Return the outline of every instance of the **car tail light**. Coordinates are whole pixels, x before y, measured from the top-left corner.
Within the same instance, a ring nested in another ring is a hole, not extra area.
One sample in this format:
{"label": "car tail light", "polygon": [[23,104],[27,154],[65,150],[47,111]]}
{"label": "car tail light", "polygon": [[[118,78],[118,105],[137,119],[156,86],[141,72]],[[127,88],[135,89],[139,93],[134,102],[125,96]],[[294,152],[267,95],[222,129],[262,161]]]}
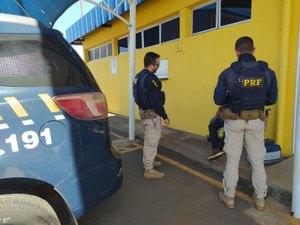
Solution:
{"label": "car tail light", "polygon": [[91,93],[68,94],[66,95],[54,96],[53,99],[63,110],[71,116],[78,119],[83,120],[95,120],[99,119],[106,118],[108,114],[106,99],[104,94],[99,92],[89,92]]}

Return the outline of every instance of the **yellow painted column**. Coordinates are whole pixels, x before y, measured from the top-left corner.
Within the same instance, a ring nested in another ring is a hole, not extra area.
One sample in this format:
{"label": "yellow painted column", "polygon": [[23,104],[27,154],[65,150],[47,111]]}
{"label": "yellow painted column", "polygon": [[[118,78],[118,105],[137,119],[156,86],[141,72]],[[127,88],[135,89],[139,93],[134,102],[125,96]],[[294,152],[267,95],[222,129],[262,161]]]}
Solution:
{"label": "yellow painted column", "polygon": [[286,99],[287,85],[287,79],[288,73],[287,75],[288,62],[289,44],[291,21],[291,0],[282,0],[282,30],[281,34],[280,53],[279,71],[278,84],[279,93],[278,98],[278,112],[277,119],[276,138],[276,142],[282,147],[283,155],[288,156],[292,155],[290,149],[286,149],[284,137],[284,121],[286,114],[285,103]]}
{"label": "yellow painted column", "polygon": [[112,55],[114,56],[118,55],[118,39],[116,38],[114,38],[110,41],[112,41]]}
{"label": "yellow painted column", "polygon": [[189,37],[191,34],[191,9],[187,8],[184,8],[180,10],[180,36],[181,40],[183,38]]}

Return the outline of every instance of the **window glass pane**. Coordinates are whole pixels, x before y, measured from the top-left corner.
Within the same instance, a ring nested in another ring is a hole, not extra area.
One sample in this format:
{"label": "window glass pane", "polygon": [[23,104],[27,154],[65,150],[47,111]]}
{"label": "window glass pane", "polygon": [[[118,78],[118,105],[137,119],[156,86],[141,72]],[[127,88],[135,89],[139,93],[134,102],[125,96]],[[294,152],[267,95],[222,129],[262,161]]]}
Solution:
{"label": "window glass pane", "polygon": [[193,33],[195,33],[211,29],[216,27],[216,3],[212,3],[214,4],[207,5],[207,6],[196,9],[193,12]]}
{"label": "window glass pane", "polygon": [[94,60],[94,55],[93,50],[89,50],[88,53],[88,60],[90,61]]}
{"label": "window glass pane", "polygon": [[179,18],[176,18],[176,19],[166,22],[161,25],[162,30],[161,31],[161,42],[164,42],[176,39],[180,38],[179,37]]}
{"label": "window glass pane", "polygon": [[[67,86],[86,86],[91,76],[88,70],[85,68],[83,63],[80,58],[71,51],[69,51],[71,48],[63,42],[59,36],[49,35],[50,36],[31,35],[25,34],[27,35],[6,35],[1,37],[0,46],[0,84],[3,86],[19,86],[23,87],[42,86],[62,87]],[[93,52],[91,49],[88,54]]]}
{"label": "window glass pane", "polygon": [[136,34],[136,49],[141,49],[142,47],[142,37],[141,32],[140,32]]}
{"label": "window glass pane", "polygon": [[126,36],[125,38],[119,39],[118,42],[118,52],[119,54],[122,53],[128,52],[128,39]]}
{"label": "window glass pane", "polygon": [[95,59],[99,59],[100,57],[99,48],[95,48],[97,49],[94,49],[94,57]]}
{"label": "window glass pane", "polygon": [[242,21],[247,20],[251,18],[251,0],[223,0],[221,4],[221,26],[222,26]]}
{"label": "window glass pane", "polygon": [[148,47],[154,45],[159,44],[159,26],[156,26],[154,27],[144,31],[144,47]]}
{"label": "window glass pane", "polygon": [[107,57],[106,45],[102,46],[100,48],[101,55],[101,58],[103,58]]}
{"label": "window glass pane", "polygon": [[108,56],[112,56],[112,43],[108,43],[110,44],[107,44],[107,48]]}

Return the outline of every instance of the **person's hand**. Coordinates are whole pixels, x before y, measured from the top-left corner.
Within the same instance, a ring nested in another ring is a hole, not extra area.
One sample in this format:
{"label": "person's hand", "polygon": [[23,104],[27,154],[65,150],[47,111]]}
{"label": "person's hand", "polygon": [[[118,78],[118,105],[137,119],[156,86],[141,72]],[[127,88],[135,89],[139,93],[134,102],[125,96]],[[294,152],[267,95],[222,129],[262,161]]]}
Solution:
{"label": "person's hand", "polygon": [[170,122],[169,118],[165,118],[167,119],[164,119],[165,126],[167,127],[170,123]]}
{"label": "person's hand", "polygon": [[216,117],[219,118],[221,118],[224,110],[225,109],[221,106],[220,106],[217,111],[216,113]]}

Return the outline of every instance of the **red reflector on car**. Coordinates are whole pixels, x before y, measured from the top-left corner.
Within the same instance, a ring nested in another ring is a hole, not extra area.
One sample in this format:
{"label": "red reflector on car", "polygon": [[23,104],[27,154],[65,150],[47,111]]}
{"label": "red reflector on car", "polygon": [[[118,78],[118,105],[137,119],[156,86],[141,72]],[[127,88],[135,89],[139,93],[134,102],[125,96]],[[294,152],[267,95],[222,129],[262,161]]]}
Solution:
{"label": "red reflector on car", "polygon": [[66,95],[54,96],[53,99],[64,111],[73,117],[74,117],[81,120],[95,120],[99,119],[106,118],[108,114],[106,99],[104,94],[99,92],[93,92],[89,93],[69,94]]}

